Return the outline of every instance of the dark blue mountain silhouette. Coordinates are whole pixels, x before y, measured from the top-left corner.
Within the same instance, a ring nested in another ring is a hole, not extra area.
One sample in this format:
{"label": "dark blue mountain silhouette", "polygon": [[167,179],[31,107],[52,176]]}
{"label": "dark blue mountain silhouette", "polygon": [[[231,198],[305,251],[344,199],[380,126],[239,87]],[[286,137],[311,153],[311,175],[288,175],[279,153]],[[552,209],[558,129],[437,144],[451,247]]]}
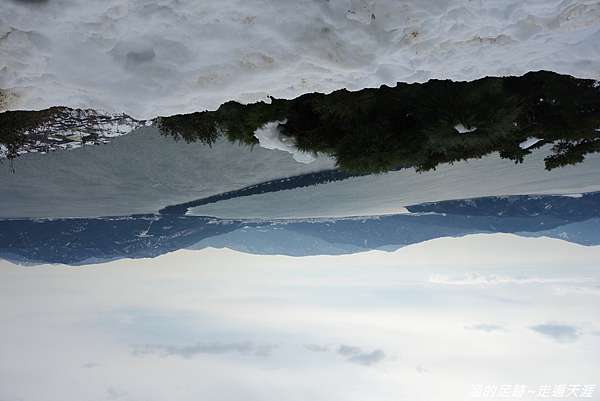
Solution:
{"label": "dark blue mountain silhouette", "polygon": [[227,220],[210,217],[163,214],[92,218],[0,220],[0,257],[20,263],[58,263],[78,265],[124,258],[140,258],[153,257],[183,248],[225,247],[257,254],[280,254],[297,256],[352,253],[373,249],[394,250],[404,246],[440,237],[455,237],[478,233],[513,233],[524,236],[548,236],[585,245],[600,245],[600,192],[572,196],[527,195],[479,198],[438,202],[409,206],[409,214],[331,219],[273,220]]}

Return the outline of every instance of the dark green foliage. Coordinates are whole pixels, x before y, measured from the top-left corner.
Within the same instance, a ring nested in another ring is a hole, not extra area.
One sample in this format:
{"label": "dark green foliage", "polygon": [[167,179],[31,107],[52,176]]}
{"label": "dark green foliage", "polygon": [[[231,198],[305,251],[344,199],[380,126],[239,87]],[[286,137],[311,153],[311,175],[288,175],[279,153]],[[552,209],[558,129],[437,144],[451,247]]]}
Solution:
{"label": "dark green foliage", "polygon": [[7,156],[10,161],[18,156],[18,151],[26,142],[26,138],[25,133],[40,126],[54,117],[59,109],[51,108],[40,111],[9,111],[0,113],[0,144],[7,146]]}
{"label": "dark green foliage", "polygon": [[597,136],[598,123],[600,118],[600,88],[594,80],[582,80],[567,76],[542,71],[535,73],[530,73],[521,78],[510,77],[505,79],[505,86],[520,99],[525,106],[523,113],[519,114],[518,122],[520,129],[527,130],[530,135],[551,140],[590,138]]}
{"label": "dark green foliage", "polygon": [[205,112],[197,112],[192,114],[182,115],[176,115],[168,117],[158,117],[156,124],[163,135],[169,135],[177,140],[182,139],[189,143],[198,141],[210,145],[212,145],[220,135],[217,122],[213,113]]}
{"label": "dark green foliage", "polygon": [[[423,84],[398,84],[394,87],[385,86],[353,92],[340,90],[327,95],[316,93],[306,94],[292,100],[272,99],[270,103],[261,102],[245,105],[229,101],[216,110],[157,118],[156,123],[162,134],[190,142],[198,141],[210,145],[223,135],[230,141],[250,145],[258,143],[253,133],[268,122],[279,121],[282,134],[294,139],[297,147],[303,151],[326,154],[336,158],[339,168],[355,173],[371,173],[411,167],[421,171],[433,169],[440,164],[481,157],[493,152],[519,163],[536,148],[553,143],[553,154],[545,159],[547,169],[582,162],[587,154],[600,151],[600,89],[596,82],[542,71],[518,77],[486,78],[471,82],[433,80]],[[9,148],[9,157],[14,158],[24,142],[24,133],[50,119],[55,111],[51,109],[40,112],[9,112],[0,114],[0,142]],[[542,140],[530,150],[520,149],[519,144],[532,135]],[[471,132],[459,133],[456,127],[460,124]]]}
{"label": "dark green foliage", "polygon": [[[594,82],[542,71],[520,77],[486,78],[471,82],[458,82],[433,80],[423,84],[397,84],[394,88],[384,87],[353,92],[342,90],[326,95],[316,93],[304,95],[290,101],[273,99],[271,104],[259,103],[244,105],[233,102],[226,103],[216,111],[169,117],[180,128],[162,129],[166,134],[212,143],[222,131],[229,139],[249,144],[255,143],[254,131],[268,122],[285,121],[279,126],[284,135],[294,138],[297,148],[304,151],[327,154],[336,158],[339,168],[360,173],[383,172],[398,168],[413,167],[420,171],[433,169],[439,164],[482,157],[493,152],[519,163],[532,151],[520,149],[519,144],[532,135],[544,140],[535,147],[558,141],[563,141],[554,147],[555,154],[545,160],[548,169],[582,161],[584,154],[598,151],[598,143],[594,141],[600,127],[600,90]],[[472,131],[461,135],[455,127],[459,124]]]}
{"label": "dark green foliage", "polygon": [[553,147],[554,154],[546,158],[545,161],[547,169],[552,169],[568,165],[572,165],[580,163],[584,161],[586,155],[593,153],[600,152],[600,139],[583,139],[583,140],[576,142],[561,141]]}
{"label": "dark green foliage", "polygon": [[47,152],[67,148],[76,143],[80,145],[106,143],[106,136],[113,136],[109,126],[123,124],[135,128],[146,125],[145,121],[136,120],[126,115],[112,115],[100,114],[92,110],[71,109],[66,107],[55,107],[40,111],[8,111],[0,114],[0,145],[2,145],[2,155],[0,163],[5,156],[12,162],[19,154],[31,152]]}
{"label": "dark green foliage", "polygon": [[[473,84],[434,81],[421,85],[400,84],[393,88],[368,89],[358,92],[339,91],[329,95],[307,95],[295,100],[290,109],[287,122],[281,127],[284,134],[294,137],[300,149],[327,153],[335,157],[342,168],[360,172],[380,172],[402,167],[414,167],[420,170],[430,169],[443,162],[450,162],[484,155],[498,149],[505,142],[517,140],[520,136],[514,132],[513,122],[519,111],[519,104],[502,91],[501,83],[496,80],[480,80]],[[457,124],[478,128],[474,132],[464,135],[458,134],[455,128]]]}
{"label": "dark green foliage", "polygon": [[157,119],[157,125],[163,135],[169,135],[177,139],[181,138],[188,142],[198,141],[210,145],[216,141],[221,134],[225,134],[229,140],[250,145],[258,143],[253,133],[269,121],[276,121],[285,116],[287,101],[273,99],[271,104],[262,102],[246,105],[231,101],[222,105],[215,112],[207,111],[183,115],[178,115],[167,117],[161,117]]}

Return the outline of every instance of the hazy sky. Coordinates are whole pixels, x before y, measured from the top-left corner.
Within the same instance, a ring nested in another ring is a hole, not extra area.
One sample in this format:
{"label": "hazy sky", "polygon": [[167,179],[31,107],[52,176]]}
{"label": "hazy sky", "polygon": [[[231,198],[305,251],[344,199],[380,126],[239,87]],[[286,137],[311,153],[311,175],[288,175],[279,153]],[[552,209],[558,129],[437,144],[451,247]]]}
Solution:
{"label": "hazy sky", "polygon": [[19,267],[0,261],[0,401],[188,400],[301,401],[370,400],[468,400],[472,385],[526,385],[591,384],[598,379],[600,347],[600,247],[583,247],[556,240],[522,238],[499,234],[429,241],[393,253],[373,252],[347,256],[298,258],[248,255],[227,250],[179,251],[150,260],[123,260],[100,265],[79,267]]}

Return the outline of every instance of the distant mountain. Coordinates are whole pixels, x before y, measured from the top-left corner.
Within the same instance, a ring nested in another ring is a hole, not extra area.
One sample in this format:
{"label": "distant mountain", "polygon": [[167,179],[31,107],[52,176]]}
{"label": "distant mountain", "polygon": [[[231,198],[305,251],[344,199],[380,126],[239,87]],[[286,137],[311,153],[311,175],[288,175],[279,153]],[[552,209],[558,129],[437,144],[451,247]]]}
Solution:
{"label": "distant mountain", "polygon": [[582,220],[600,216],[600,191],[591,193],[566,195],[528,195],[496,196],[459,200],[455,200],[436,202],[430,202],[406,207],[410,212],[419,213],[430,212],[460,215],[487,216],[496,215],[496,216],[513,217],[553,216],[561,219]]}
{"label": "distant mountain", "polygon": [[588,220],[569,224],[544,231],[532,233],[528,232],[517,233],[523,236],[532,236],[537,237],[542,236],[560,239],[570,242],[588,246],[599,245],[600,243],[600,217]]}
{"label": "distant mountain", "polygon": [[390,250],[440,237],[455,237],[479,233],[511,233],[532,237],[547,236],[584,245],[600,245],[600,192],[569,196],[547,196],[529,195],[479,198],[438,202],[409,206],[407,214],[332,219],[252,220],[228,220],[201,216],[151,215],[151,214],[101,218],[0,220],[0,257],[20,263],[62,263],[72,265],[95,263],[122,258],[140,258],[153,257],[182,248],[201,249],[207,247],[224,247],[255,254],[279,254],[295,256],[348,254],[374,249]]}
{"label": "distant mountain", "polygon": [[239,222],[219,221],[211,218],[146,215],[131,215],[133,216],[99,218],[4,220],[0,221],[0,257],[15,261],[24,261],[36,263],[61,263],[73,265],[84,264],[91,260],[97,262],[123,258],[135,258],[154,257],[175,250],[188,247],[206,238],[224,233],[241,227]]}

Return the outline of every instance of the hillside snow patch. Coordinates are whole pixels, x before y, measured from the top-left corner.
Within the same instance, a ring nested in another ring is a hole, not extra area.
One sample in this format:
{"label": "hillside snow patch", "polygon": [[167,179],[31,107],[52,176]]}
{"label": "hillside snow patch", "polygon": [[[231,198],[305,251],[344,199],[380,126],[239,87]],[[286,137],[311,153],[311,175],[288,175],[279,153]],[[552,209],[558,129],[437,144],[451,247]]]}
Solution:
{"label": "hillside snow patch", "polygon": [[277,121],[268,123],[256,131],[253,135],[259,140],[259,146],[266,149],[279,150],[292,154],[293,158],[298,162],[306,164],[313,163],[316,159],[311,153],[301,151],[296,148],[294,139],[286,136],[282,135],[278,127],[280,123],[285,123],[285,121]]}

